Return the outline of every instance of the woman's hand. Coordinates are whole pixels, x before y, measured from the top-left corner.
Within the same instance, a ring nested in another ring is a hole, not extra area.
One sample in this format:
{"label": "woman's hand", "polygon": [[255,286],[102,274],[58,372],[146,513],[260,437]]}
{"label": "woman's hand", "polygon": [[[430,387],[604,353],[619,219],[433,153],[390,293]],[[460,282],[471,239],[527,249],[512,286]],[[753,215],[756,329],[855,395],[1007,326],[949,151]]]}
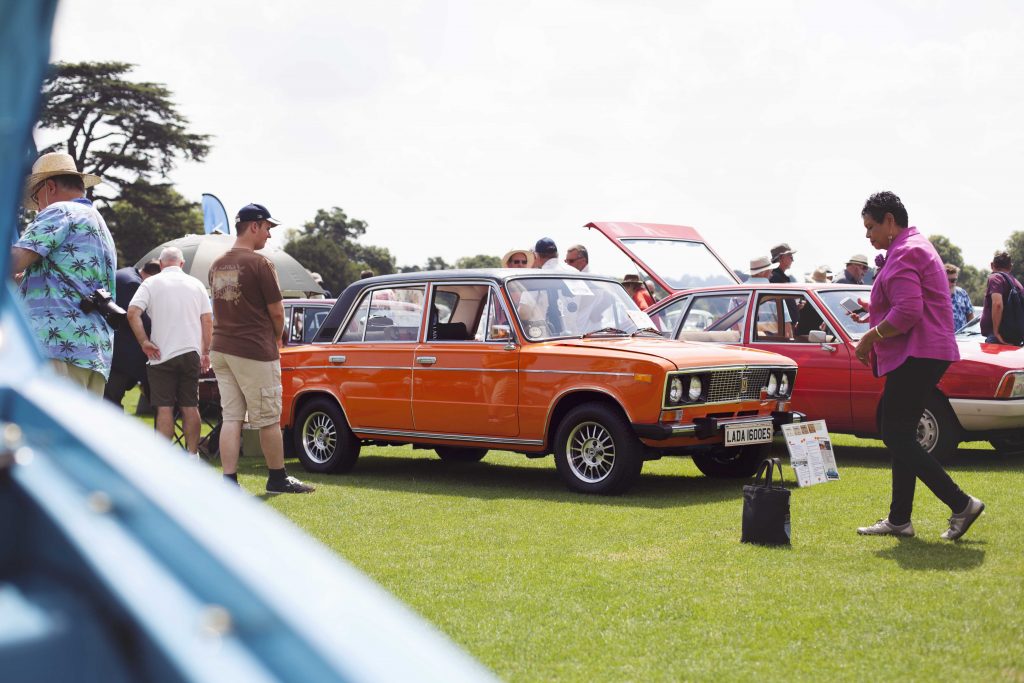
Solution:
{"label": "woman's hand", "polygon": [[855,348],[855,357],[866,367],[871,367],[870,360],[870,354],[874,343],[880,338],[876,330],[872,328],[865,333]]}

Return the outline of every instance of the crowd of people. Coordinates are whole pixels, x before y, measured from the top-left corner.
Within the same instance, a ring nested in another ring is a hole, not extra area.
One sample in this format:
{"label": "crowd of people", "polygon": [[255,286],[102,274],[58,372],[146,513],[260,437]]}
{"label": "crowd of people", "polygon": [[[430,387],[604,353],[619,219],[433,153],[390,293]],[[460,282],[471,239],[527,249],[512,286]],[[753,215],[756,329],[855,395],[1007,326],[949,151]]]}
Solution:
{"label": "crowd of people", "polygon": [[285,326],[282,296],[275,268],[269,260],[256,252],[264,247],[277,221],[263,205],[249,204],[237,213],[235,245],[212,263],[209,276],[210,295],[203,283],[183,273],[184,259],[179,248],[164,248],[157,263],[115,271],[116,247],[104,219],[86,196],[86,189],[101,182],[101,177],[80,172],[70,154],[52,152],[39,157],[25,183],[23,205],[38,212],[12,248],[12,272],[27,311],[29,324],[52,369],[88,391],[119,404],[126,390],[141,382],[157,414],[156,429],[167,438],[173,437],[174,409],[181,411],[187,451],[197,454],[201,420],[198,409],[198,376],[212,366],[220,393],[222,414],[219,448],[224,477],[236,484],[243,421],[258,431],[268,471],[267,493],[308,493],[315,489],[286,473],[281,428],[281,376],[278,344]]}
{"label": "crowd of people", "polygon": [[[172,438],[175,407],[181,411],[187,451],[196,455],[199,438],[198,383],[200,374],[212,367],[217,381],[223,418],[219,446],[224,478],[236,483],[243,421],[257,430],[269,472],[265,490],[271,493],[307,493],[315,488],[287,474],[280,425],[282,388],[279,348],[285,321],[282,295],[274,265],[260,253],[278,222],[262,204],[249,204],[237,212],[235,244],[210,266],[208,288],[183,272],[183,253],[175,247],[164,248],[158,261],[115,271],[116,247],[103,218],[86,196],[86,189],[102,181],[98,176],[79,172],[71,155],[50,152],[37,159],[25,185],[23,204],[39,213],[12,248],[12,273],[28,313],[29,323],[53,370],[88,390],[119,404],[126,390],[141,383],[157,412],[156,427],[162,435]],[[893,490],[889,516],[859,530],[863,534],[914,535],[910,520],[915,480],[920,478],[953,512],[945,537],[951,541],[963,534],[984,508],[984,504],[960,490],[942,468],[917,442],[916,431],[926,393],[933,390],[950,364],[959,358],[953,331],[974,317],[973,307],[964,289],[957,287],[958,268],[942,263],[932,244],[907,222],[907,211],[893,192],[872,194],[861,213],[870,244],[881,251],[869,300],[862,300],[863,321],[872,324],[856,346],[856,357],[886,379],[882,416],[882,436],[893,457]],[[1024,289],[1011,273],[1011,257],[1003,250],[994,255],[980,325],[988,343],[1007,344],[1001,332],[1005,301],[1011,291]],[[544,236],[531,249],[510,250],[501,261],[506,268],[533,268],[566,273],[589,272],[589,255],[585,245],[572,245],[561,260],[554,240]],[[782,242],[751,261],[749,283],[791,283],[795,250]],[[870,270],[866,255],[851,255],[841,277],[832,279],[825,268],[815,270],[815,279],[847,284],[863,284]],[[623,287],[642,310],[655,303],[646,282],[632,272],[622,279]],[[126,308],[127,325],[117,326],[118,310]]]}
{"label": "crowd of people", "polygon": [[[1000,331],[1005,301],[1011,290],[1024,291],[1021,284],[1011,273],[1013,263],[1008,251],[1000,250],[995,253],[991,263],[980,323],[981,331],[987,343],[1012,344],[1003,337]],[[749,265],[749,275],[745,281],[752,284],[792,283],[798,280],[789,272],[794,262],[795,251],[785,242],[770,248],[770,256],[757,256],[751,259]],[[865,254],[854,254],[847,260],[843,273],[837,276],[826,266],[819,266],[805,278],[806,282],[862,285],[871,284],[876,274],[869,265],[868,258]],[[945,263],[943,267],[949,292],[948,296],[954,331],[959,330],[975,318],[975,307],[967,291],[958,285],[960,268],[953,264]]]}

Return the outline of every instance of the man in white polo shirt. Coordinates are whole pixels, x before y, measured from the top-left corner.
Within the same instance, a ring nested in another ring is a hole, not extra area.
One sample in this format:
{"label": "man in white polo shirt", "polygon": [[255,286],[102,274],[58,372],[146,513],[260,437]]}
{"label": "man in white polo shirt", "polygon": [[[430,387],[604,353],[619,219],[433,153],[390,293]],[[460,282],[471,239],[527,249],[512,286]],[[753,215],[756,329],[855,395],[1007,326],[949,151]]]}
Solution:
{"label": "man in white polo shirt", "polygon": [[[213,323],[211,302],[204,283],[182,272],[184,261],[181,250],[176,247],[166,247],[160,254],[161,272],[145,280],[131,300],[127,313],[132,330],[148,360],[147,372],[150,386],[150,402],[157,410],[156,426],[158,431],[170,440],[174,435],[174,405],[181,409],[186,447],[189,453],[197,457],[201,420],[198,408],[198,383],[200,373],[209,370]],[[148,338],[141,320],[143,312],[147,312],[152,322],[152,333]]]}

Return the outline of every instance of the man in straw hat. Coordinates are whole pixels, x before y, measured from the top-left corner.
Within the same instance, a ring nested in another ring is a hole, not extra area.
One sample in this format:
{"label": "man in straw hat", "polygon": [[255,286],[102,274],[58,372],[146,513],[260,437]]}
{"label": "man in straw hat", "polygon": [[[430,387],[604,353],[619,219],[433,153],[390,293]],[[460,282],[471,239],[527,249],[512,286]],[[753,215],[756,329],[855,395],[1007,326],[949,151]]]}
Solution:
{"label": "man in straw hat", "polygon": [[112,238],[103,218],[85,196],[85,189],[102,182],[99,176],[79,172],[71,154],[53,152],[41,156],[35,163],[25,185],[23,203],[26,208],[39,210],[37,215],[12,249],[12,273],[16,276],[23,273],[20,283],[20,293],[25,302],[31,327],[55,371],[96,394],[102,395],[111,364],[113,331],[99,311],[87,305],[85,311],[79,304],[101,289],[114,294],[116,253]]}
{"label": "man in straw hat", "polygon": [[848,261],[843,276],[833,281],[838,284],[864,284],[864,278],[869,266],[867,256],[860,254],[854,254]]}
{"label": "man in straw hat", "polygon": [[750,260],[750,276],[746,282],[752,284],[767,284],[770,282],[769,278],[772,271],[772,263],[770,258],[766,256],[760,256]]}

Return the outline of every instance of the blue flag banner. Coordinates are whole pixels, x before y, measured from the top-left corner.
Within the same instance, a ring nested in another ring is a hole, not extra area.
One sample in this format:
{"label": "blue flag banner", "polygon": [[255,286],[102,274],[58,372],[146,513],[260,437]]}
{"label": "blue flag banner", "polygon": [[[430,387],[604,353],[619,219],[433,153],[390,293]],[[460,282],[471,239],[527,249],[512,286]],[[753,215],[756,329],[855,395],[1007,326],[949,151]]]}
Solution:
{"label": "blue flag banner", "polygon": [[204,219],[204,228],[206,234],[220,233],[225,234],[232,234],[232,227],[223,204],[216,196],[205,192],[202,196],[202,204]]}

